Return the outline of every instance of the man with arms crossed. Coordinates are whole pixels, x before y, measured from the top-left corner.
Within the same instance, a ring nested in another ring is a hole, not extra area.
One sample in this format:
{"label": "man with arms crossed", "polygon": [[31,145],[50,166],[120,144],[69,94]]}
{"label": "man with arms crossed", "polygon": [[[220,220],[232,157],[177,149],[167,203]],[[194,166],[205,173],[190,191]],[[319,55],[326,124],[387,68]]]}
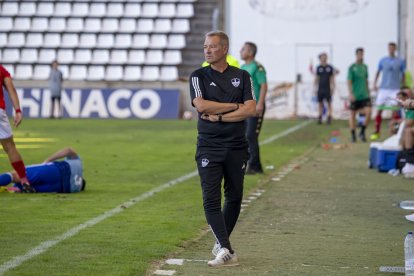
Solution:
{"label": "man with arms crossed", "polygon": [[348,74],[348,84],[350,103],[350,107],[351,115],[349,120],[349,124],[351,132],[351,136],[352,142],[356,142],[356,135],[355,131],[356,125],[355,118],[358,111],[362,111],[365,116],[365,120],[361,126],[361,129],[359,135],[361,141],[366,142],[365,130],[369,123],[371,115],[371,102],[369,93],[368,82],[368,68],[363,62],[363,58],[364,52],[363,48],[356,48],[356,62],[349,67]]}
{"label": "man with arms crossed", "polygon": [[[248,159],[248,145],[245,135],[245,119],[256,115],[256,104],[253,87],[248,72],[229,65],[225,60],[229,49],[229,38],[223,31],[214,31],[206,34],[204,45],[205,60],[211,65],[198,69],[192,73],[190,79],[190,91],[192,102],[199,114],[196,160],[201,183],[206,220],[211,228],[216,240],[212,253],[217,256],[214,260],[208,261],[208,265],[213,267],[238,265],[238,259],[230,243],[229,238],[239,216],[243,192],[244,175]],[[222,211],[221,204],[221,184],[223,177],[225,202]]]}

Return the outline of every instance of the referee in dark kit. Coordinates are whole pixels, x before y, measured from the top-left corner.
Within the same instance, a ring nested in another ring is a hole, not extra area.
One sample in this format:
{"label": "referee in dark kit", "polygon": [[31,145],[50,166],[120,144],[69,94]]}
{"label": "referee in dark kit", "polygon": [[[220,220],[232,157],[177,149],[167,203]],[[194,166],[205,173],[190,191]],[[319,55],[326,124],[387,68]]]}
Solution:
{"label": "referee in dark kit", "polygon": [[[247,162],[249,158],[248,145],[245,134],[245,119],[256,115],[256,101],[249,73],[245,71],[229,65],[226,61],[226,57],[229,47],[229,40],[227,34],[221,31],[213,31],[205,34],[204,51],[205,59],[210,65],[197,70],[192,73],[190,79],[190,90],[192,102],[199,113],[197,151],[195,157],[201,182],[203,197],[203,203],[206,219],[216,239],[212,252],[216,256],[214,260],[209,261],[208,265],[213,267],[238,265],[238,259],[230,244],[229,237],[238,219],[242,200],[244,176]],[[223,209],[221,205],[221,182],[224,177],[224,195],[225,199]]]}

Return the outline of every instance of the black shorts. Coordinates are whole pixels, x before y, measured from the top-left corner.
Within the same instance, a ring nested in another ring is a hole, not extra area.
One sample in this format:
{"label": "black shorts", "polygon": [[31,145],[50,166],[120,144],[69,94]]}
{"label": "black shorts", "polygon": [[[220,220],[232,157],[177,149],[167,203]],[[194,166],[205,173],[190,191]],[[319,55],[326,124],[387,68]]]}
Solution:
{"label": "black shorts", "polygon": [[332,99],[331,94],[329,91],[318,91],[317,98],[319,103],[323,102],[324,100],[328,102],[331,102]]}
{"label": "black shorts", "polygon": [[368,99],[357,100],[353,102],[350,102],[350,110],[355,111],[362,109],[366,107],[370,107],[372,106],[370,98],[366,98]]}

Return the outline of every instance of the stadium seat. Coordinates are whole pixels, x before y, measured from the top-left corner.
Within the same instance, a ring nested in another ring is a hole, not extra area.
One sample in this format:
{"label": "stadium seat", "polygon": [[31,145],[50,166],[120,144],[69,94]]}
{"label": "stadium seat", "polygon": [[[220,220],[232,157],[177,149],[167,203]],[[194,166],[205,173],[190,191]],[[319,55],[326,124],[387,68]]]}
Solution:
{"label": "stadium seat", "polygon": [[8,64],[2,63],[3,67],[6,68],[6,69],[10,74],[12,77],[13,78],[15,74],[14,65],[12,64]]}
{"label": "stadium seat", "polygon": [[89,16],[96,17],[104,17],[106,14],[106,7],[105,3],[91,3],[90,6],[90,11]]}
{"label": "stadium seat", "polygon": [[63,77],[63,79],[67,79],[69,76],[69,66],[67,65],[61,65],[60,64],[59,69],[62,73]]}
{"label": "stadium seat", "polygon": [[32,31],[46,31],[48,28],[48,22],[47,18],[33,18],[32,21],[32,28],[31,26]]}
{"label": "stadium seat", "polygon": [[109,48],[113,47],[114,43],[114,38],[112,34],[99,34],[98,37],[97,47],[102,48]]}
{"label": "stadium seat", "polygon": [[173,49],[180,49],[184,48],[186,44],[185,37],[184,35],[176,34],[171,34],[173,35],[169,35],[168,40],[168,44],[167,42],[168,48]]}
{"label": "stadium seat", "polygon": [[154,25],[154,32],[163,33],[167,33],[171,31],[171,21],[168,19],[156,19]]}
{"label": "stadium seat", "polygon": [[50,66],[46,65],[37,65],[34,67],[33,78],[33,79],[38,80],[46,80],[49,78],[50,72]]}
{"label": "stadium seat", "polygon": [[44,36],[44,45],[42,46],[49,47],[55,47],[59,46],[61,41],[60,38],[60,34],[54,33],[46,33]]}
{"label": "stadium seat", "polygon": [[143,17],[147,17],[152,18],[157,17],[158,13],[158,4],[156,3],[144,3],[142,6],[142,11],[141,16]]}
{"label": "stadium seat", "polygon": [[69,74],[68,78],[71,80],[83,80],[86,78],[87,72],[86,66],[82,65],[72,65],[70,68]]}
{"label": "stadium seat", "polygon": [[11,47],[22,47],[25,43],[25,35],[22,33],[10,33],[8,37],[8,46]]}
{"label": "stadium seat", "polygon": [[5,33],[0,33],[0,47],[3,47],[7,45],[7,34]]}
{"label": "stadium seat", "polygon": [[149,40],[150,42],[149,35],[145,34],[135,34],[133,37],[132,47],[136,49],[139,48],[147,48],[149,45]]}
{"label": "stadium seat", "polygon": [[85,33],[80,35],[80,40],[79,47],[84,48],[94,48],[96,44],[96,36],[95,34],[91,34]]}
{"label": "stadium seat", "polygon": [[37,8],[36,15],[41,16],[52,16],[54,13],[54,6],[52,2],[41,2],[37,4]]}
{"label": "stadium seat", "polygon": [[0,17],[0,31],[10,31],[13,27],[13,22],[12,18],[4,18]]}
{"label": "stadium seat", "polygon": [[144,64],[145,60],[145,51],[143,50],[130,50],[128,53],[128,58],[127,63],[132,64]]}
{"label": "stadium seat", "polygon": [[123,74],[123,70],[122,66],[108,66],[106,67],[105,80],[112,81],[117,81],[122,79]]}
{"label": "stadium seat", "polygon": [[91,63],[94,64],[105,64],[109,62],[109,50],[94,50],[92,54],[92,58]]}
{"label": "stadium seat", "polygon": [[17,62],[20,58],[20,53],[18,49],[4,49],[2,54],[2,58],[1,62],[4,63],[12,63]]}
{"label": "stadium seat", "polygon": [[105,18],[102,23],[102,27],[101,31],[104,32],[114,32],[118,31],[119,26],[118,25],[118,20],[116,19],[109,18]]}
{"label": "stadium seat", "polygon": [[38,53],[36,49],[22,49],[20,53],[20,62],[23,63],[34,63],[38,58]]}
{"label": "stadium seat", "polygon": [[134,19],[121,19],[120,22],[119,31],[122,32],[127,32],[131,33],[136,31],[136,20]]}
{"label": "stadium seat", "polygon": [[141,67],[137,66],[126,66],[124,70],[123,79],[125,81],[137,81],[141,79]]}
{"label": "stadium seat", "polygon": [[109,17],[121,17],[123,14],[123,7],[122,3],[110,3],[108,4],[107,5],[107,12],[106,16]]}
{"label": "stadium seat", "polygon": [[86,18],[84,22],[84,30],[87,32],[97,32],[101,30],[101,20],[96,18]]}
{"label": "stadium seat", "polygon": [[95,81],[99,81],[104,79],[105,75],[105,67],[103,66],[92,65],[88,67],[87,75],[86,79],[88,80]]}
{"label": "stadium seat", "polygon": [[49,64],[53,62],[56,58],[56,51],[53,49],[41,49],[39,52],[39,57],[38,62],[41,63],[45,63]]}
{"label": "stadium seat", "polygon": [[144,81],[155,81],[159,79],[159,68],[156,66],[145,66],[142,71],[142,75],[141,79]]}
{"label": "stadium seat", "polygon": [[14,16],[18,14],[18,3],[16,2],[4,2],[2,6],[1,13],[2,16]]}
{"label": "stadium seat", "polygon": [[26,36],[26,42],[25,46],[28,47],[39,47],[43,45],[43,35],[40,33],[28,33]]}
{"label": "stadium seat", "polygon": [[79,43],[79,39],[77,34],[76,34],[66,33],[68,34],[63,34],[62,37],[61,45],[59,45],[63,48],[72,48],[77,47]]}
{"label": "stadium seat", "polygon": [[31,24],[30,18],[22,17],[16,17],[14,21],[14,30],[17,31],[26,31],[30,30]]}
{"label": "stadium seat", "polygon": [[131,35],[127,34],[117,34],[115,37],[115,43],[114,47],[117,48],[128,48],[131,46],[132,42],[132,40]]}
{"label": "stadium seat", "polygon": [[62,2],[57,2],[55,5],[55,16],[64,17],[70,16],[72,13],[71,5],[70,3]]}
{"label": "stadium seat", "polygon": [[127,62],[127,51],[125,50],[113,50],[111,51],[110,62],[112,64],[123,64]]}
{"label": "stadium seat", "polygon": [[165,48],[167,45],[167,37],[166,35],[152,34],[150,40],[150,48],[154,48],[161,49]]}
{"label": "stadium seat", "polygon": [[84,17],[88,15],[89,14],[89,10],[88,3],[84,3],[76,2],[77,3],[73,3],[72,10],[72,16],[76,17]]}
{"label": "stadium seat", "polygon": [[59,49],[57,53],[57,59],[59,63],[68,64],[73,63],[74,59],[74,53],[72,49]]}
{"label": "stadium seat", "polygon": [[33,2],[26,2],[28,3],[22,2],[19,7],[19,15],[24,16],[31,16],[35,14],[36,12],[36,4]]}
{"label": "stadium seat", "polygon": [[18,64],[20,65],[16,65],[15,71],[15,75],[14,78],[17,79],[31,79],[33,74],[33,70],[31,65],[24,65]]}
{"label": "stadium seat", "polygon": [[154,24],[152,19],[140,19],[138,20],[138,24],[137,26],[138,32],[147,33],[153,32]]}
{"label": "stadium seat", "polygon": [[146,53],[146,64],[153,65],[157,65],[162,63],[163,59],[163,54],[161,50],[148,50]]}
{"label": "stadium seat", "polygon": [[174,81],[178,79],[178,71],[176,67],[172,66],[163,66],[165,67],[161,67],[159,80],[160,79],[162,81]]}
{"label": "stadium seat", "polygon": [[163,64],[170,65],[177,65],[181,63],[182,62],[182,58],[181,53],[179,50],[166,50],[164,53]]}
{"label": "stadium seat", "polygon": [[194,9],[192,4],[178,4],[177,7],[176,17],[181,17],[188,18],[194,16]]}
{"label": "stadium seat", "polygon": [[82,31],[83,27],[83,19],[81,18],[68,18],[67,23],[67,31],[72,32],[78,32]]}
{"label": "stadium seat", "polygon": [[160,17],[166,17],[168,18],[175,17],[176,10],[175,8],[175,4],[173,3],[162,3],[161,5],[160,3],[158,15]]}
{"label": "stadium seat", "polygon": [[90,63],[90,62],[92,58],[91,50],[87,49],[79,49],[75,51],[75,54],[74,63],[81,64],[86,64]]}
{"label": "stadium seat", "polygon": [[65,30],[66,28],[66,20],[63,18],[51,18],[49,21],[49,27],[48,31],[57,32],[61,32]]}
{"label": "stadium seat", "polygon": [[189,31],[190,29],[190,25],[188,20],[186,19],[174,19],[172,23],[172,30],[177,33],[185,33]]}
{"label": "stadium seat", "polygon": [[126,3],[125,5],[124,16],[127,17],[133,17],[135,18],[140,16],[141,14],[141,5],[138,3]]}

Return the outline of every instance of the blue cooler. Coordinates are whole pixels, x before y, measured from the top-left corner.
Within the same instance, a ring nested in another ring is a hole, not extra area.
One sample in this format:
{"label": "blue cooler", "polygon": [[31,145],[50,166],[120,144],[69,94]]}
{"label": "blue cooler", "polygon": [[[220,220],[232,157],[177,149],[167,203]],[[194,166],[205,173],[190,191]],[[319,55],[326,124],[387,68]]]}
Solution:
{"label": "blue cooler", "polygon": [[377,168],[377,163],[378,149],[381,145],[381,143],[379,142],[372,142],[370,145],[369,155],[368,166],[370,169],[375,168]]}
{"label": "blue cooler", "polygon": [[379,172],[387,172],[392,169],[396,169],[396,164],[398,155],[401,150],[401,146],[387,145],[383,145],[383,144],[378,148],[377,159],[377,168]]}

